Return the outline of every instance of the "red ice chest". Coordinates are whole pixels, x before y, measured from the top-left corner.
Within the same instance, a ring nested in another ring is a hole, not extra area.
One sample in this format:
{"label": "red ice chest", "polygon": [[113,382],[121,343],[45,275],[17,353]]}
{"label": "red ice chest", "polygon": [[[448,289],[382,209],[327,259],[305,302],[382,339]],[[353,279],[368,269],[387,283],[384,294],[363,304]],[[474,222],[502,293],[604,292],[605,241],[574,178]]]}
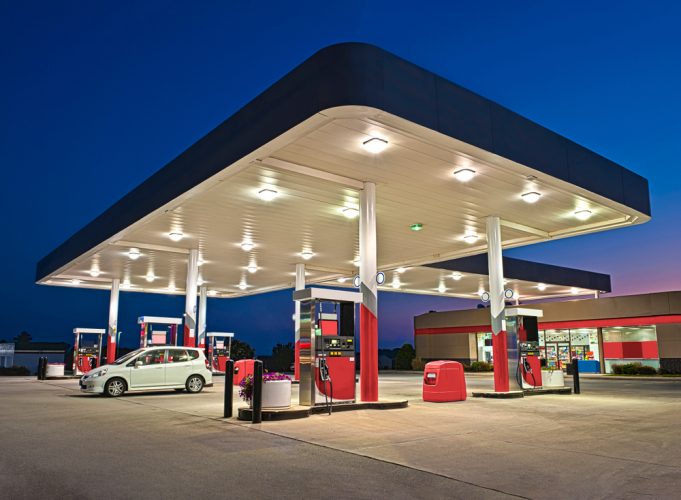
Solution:
{"label": "red ice chest", "polygon": [[243,359],[235,362],[233,381],[233,385],[239,385],[244,378],[249,375],[253,375],[254,371],[254,359]]}
{"label": "red ice chest", "polygon": [[423,386],[423,400],[427,402],[449,402],[466,400],[466,385],[463,367],[461,363],[453,361],[434,361],[426,364],[424,371]]}

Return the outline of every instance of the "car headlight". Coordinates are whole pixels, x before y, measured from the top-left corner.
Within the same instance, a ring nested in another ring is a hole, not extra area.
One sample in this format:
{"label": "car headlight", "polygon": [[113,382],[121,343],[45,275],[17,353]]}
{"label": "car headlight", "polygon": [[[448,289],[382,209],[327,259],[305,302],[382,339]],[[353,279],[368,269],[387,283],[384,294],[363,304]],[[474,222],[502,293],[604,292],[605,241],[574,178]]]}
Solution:
{"label": "car headlight", "polygon": [[106,374],[108,370],[107,368],[104,368],[92,374],[92,378],[97,378]]}

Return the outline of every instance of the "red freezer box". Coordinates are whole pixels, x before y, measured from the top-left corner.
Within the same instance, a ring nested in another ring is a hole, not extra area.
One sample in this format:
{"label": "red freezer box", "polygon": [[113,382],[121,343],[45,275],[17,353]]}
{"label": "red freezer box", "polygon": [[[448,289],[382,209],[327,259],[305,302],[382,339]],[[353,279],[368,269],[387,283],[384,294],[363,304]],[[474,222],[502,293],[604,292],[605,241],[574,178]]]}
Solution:
{"label": "red freezer box", "polygon": [[254,370],[254,359],[243,359],[235,362],[234,370],[233,385],[239,385],[243,379],[249,375],[253,376]]}
{"label": "red freezer box", "polygon": [[453,361],[434,361],[426,364],[424,371],[423,386],[423,400],[427,402],[449,402],[466,400],[467,396],[463,365],[461,363]]}

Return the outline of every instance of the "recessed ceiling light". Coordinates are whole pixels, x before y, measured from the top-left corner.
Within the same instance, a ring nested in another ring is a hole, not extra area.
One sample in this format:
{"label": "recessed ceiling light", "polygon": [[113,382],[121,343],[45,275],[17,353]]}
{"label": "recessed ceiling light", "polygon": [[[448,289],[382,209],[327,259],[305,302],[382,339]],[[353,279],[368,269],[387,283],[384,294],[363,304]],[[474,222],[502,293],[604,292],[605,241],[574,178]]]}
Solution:
{"label": "recessed ceiling light", "polygon": [[139,249],[135,248],[131,248],[128,252],[128,257],[132,260],[137,260],[140,256],[141,255]]}
{"label": "recessed ceiling light", "polygon": [[130,283],[129,279],[127,279],[122,283],[120,284],[120,288],[127,289],[131,287],[131,283]]}
{"label": "recessed ceiling light", "polygon": [[275,190],[266,188],[259,191],[258,194],[259,198],[264,201],[271,201],[277,197],[279,193]]}
{"label": "recessed ceiling light", "polygon": [[444,283],[440,283],[439,287],[438,288],[438,292],[441,293],[445,293],[447,290],[446,285],[445,287]]}
{"label": "recessed ceiling light", "polygon": [[526,202],[532,204],[538,201],[542,195],[540,193],[536,192],[529,192],[521,195],[521,198]]}
{"label": "recessed ceiling light", "polygon": [[241,282],[238,286],[239,289],[242,290],[246,290],[247,288],[247,284],[243,282]]}
{"label": "recessed ceiling light", "polygon": [[463,168],[453,172],[454,177],[461,182],[467,182],[471,180],[476,174],[474,170],[467,168]]}
{"label": "recessed ceiling light", "polygon": [[376,154],[380,153],[386,149],[388,145],[388,141],[377,137],[373,137],[362,143],[364,149],[371,153]]}
{"label": "recessed ceiling light", "polygon": [[465,235],[464,234],[463,239],[464,241],[470,244],[475,243],[478,239],[478,235],[476,234],[470,233]]}
{"label": "recessed ceiling light", "polygon": [[421,223],[415,223],[409,226],[412,231],[421,231],[423,228],[423,224]]}
{"label": "recessed ceiling light", "polygon": [[256,265],[249,265],[247,268],[248,272],[252,274],[256,272],[257,272],[258,268]]}
{"label": "recessed ceiling light", "polygon": [[545,291],[547,287],[547,285],[543,283],[539,283],[538,285],[537,283],[537,289],[540,291]]}
{"label": "recessed ceiling light", "polygon": [[359,258],[358,258],[354,260],[353,261],[353,265],[356,267],[360,267],[360,264],[361,262]]}
{"label": "recessed ceiling light", "polygon": [[175,231],[170,233],[168,235],[171,240],[175,242],[179,242],[184,236],[183,232]]}
{"label": "recessed ceiling light", "polygon": [[340,283],[345,283],[347,280],[347,278],[345,277],[340,277],[336,280]]}
{"label": "recessed ceiling light", "polygon": [[250,242],[242,242],[241,246],[242,250],[247,251],[247,252],[252,250],[254,248],[254,244]]}
{"label": "recessed ceiling light", "polygon": [[98,277],[100,274],[100,273],[99,269],[94,268],[89,271],[90,276],[94,277]]}
{"label": "recessed ceiling light", "polygon": [[571,288],[570,292],[574,295],[578,295],[580,292],[581,291],[577,288],[573,288],[575,287]]}
{"label": "recessed ceiling light", "polygon": [[202,259],[204,258],[199,258],[197,262],[197,266],[201,266],[206,262]]}
{"label": "recessed ceiling light", "polygon": [[359,215],[359,211],[355,208],[349,207],[347,207],[342,209],[342,213],[346,218],[351,219],[355,218]]}
{"label": "recessed ceiling light", "polygon": [[398,289],[401,287],[401,283],[399,279],[393,279],[392,283],[391,284],[392,288],[397,289]]}
{"label": "recessed ceiling light", "polygon": [[202,277],[199,277],[197,280],[197,286],[202,286],[205,282]]}
{"label": "recessed ceiling light", "polygon": [[463,277],[463,275],[462,274],[458,272],[455,272],[451,274],[451,278],[457,281],[461,280]]}
{"label": "recessed ceiling light", "polygon": [[217,291],[215,290],[208,290],[207,294],[213,296],[217,295]]}
{"label": "recessed ceiling light", "polygon": [[304,251],[299,255],[305,260],[310,260],[314,255],[314,253],[310,251]]}
{"label": "recessed ceiling light", "polygon": [[401,274],[405,272],[408,269],[405,267],[400,267],[396,269],[396,272]]}
{"label": "recessed ceiling light", "polygon": [[592,213],[589,209],[585,209],[574,212],[574,216],[578,219],[582,221],[588,220],[591,217]]}
{"label": "recessed ceiling light", "polygon": [[173,292],[177,291],[176,290],[176,288],[174,284],[169,284],[168,289],[168,291]]}
{"label": "recessed ceiling light", "polygon": [[146,281],[148,282],[152,282],[154,281],[156,277],[155,276],[152,272],[149,272],[145,277]]}
{"label": "recessed ceiling light", "polygon": [[77,285],[81,283],[81,280],[77,279],[72,279],[70,284]]}

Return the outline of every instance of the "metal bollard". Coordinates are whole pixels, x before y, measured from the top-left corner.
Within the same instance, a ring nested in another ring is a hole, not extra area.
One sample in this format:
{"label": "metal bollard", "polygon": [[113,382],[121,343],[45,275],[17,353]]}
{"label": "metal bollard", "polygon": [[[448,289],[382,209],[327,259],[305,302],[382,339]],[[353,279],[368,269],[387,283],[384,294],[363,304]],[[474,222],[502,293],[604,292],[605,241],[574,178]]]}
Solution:
{"label": "metal bollard", "polygon": [[573,389],[574,394],[580,394],[581,392],[580,390],[579,371],[578,361],[576,357],[572,359],[573,373],[573,377],[574,391]]}
{"label": "metal bollard", "polygon": [[48,364],[48,358],[44,356],[44,360],[42,366],[42,380],[46,380],[46,376]]}
{"label": "metal bollard", "polygon": [[263,363],[259,360],[255,360],[254,364],[253,379],[252,411],[252,423],[262,423],[262,396],[263,374]]}
{"label": "metal bollard", "polygon": [[234,367],[234,360],[229,359],[226,365],[225,378],[224,399],[224,403],[223,418],[231,418],[233,414],[233,389]]}
{"label": "metal bollard", "polygon": [[44,357],[40,357],[38,358],[37,373],[37,380],[42,380],[42,368],[44,360]]}

